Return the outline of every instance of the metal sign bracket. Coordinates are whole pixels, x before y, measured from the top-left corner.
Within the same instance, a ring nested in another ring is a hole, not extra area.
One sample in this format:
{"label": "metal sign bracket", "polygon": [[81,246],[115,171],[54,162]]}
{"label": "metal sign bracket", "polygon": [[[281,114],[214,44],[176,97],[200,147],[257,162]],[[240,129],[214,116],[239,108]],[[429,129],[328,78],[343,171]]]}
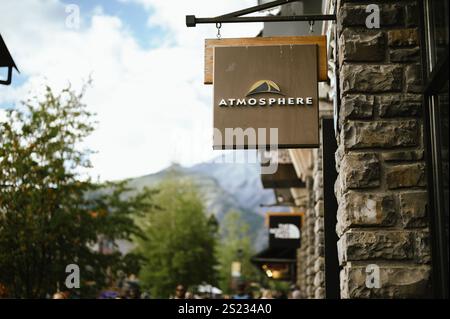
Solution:
{"label": "metal sign bracket", "polygon": [[304,15],[286,16],[282,16],[242,17],[245,15],[276,7],[282,5],[298,1],[300,0],[277,0],[268,3],[262,4],[223,15],[215,17],[203,18],[198,18],[194,15],[186,15],[186,27],[196,27],[197,24],[238,23],[261,22],[282,22],[303,21],[307,21],[311,23],[315,21],[336,21],[336,14],[322,15]]}

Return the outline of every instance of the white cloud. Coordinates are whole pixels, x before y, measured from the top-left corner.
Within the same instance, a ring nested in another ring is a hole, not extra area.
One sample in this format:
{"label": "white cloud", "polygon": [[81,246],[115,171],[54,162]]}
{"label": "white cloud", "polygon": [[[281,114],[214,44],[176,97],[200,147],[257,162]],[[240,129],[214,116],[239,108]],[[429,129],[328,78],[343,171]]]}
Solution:
{"label": "white cloud", "polygon": [[[8,12],[0,22],[0,29],[22,73],[28,77],[27,83],[19,87],[1,88],[0,103],[13,102],[25,98],[29,91],[38,91],[42,84],[49,84],[57,90],[63,88],[70,82],[77,88],[92,74],[93,87],[89,89],[85,101],[91,110],[98,114],[99,127],[87,142],[88,146],[99,152],[92,157],[94,166],[92,176],[100,175],[101,179],[116,179],[147,174],[163,168],[174,161],[187,165],[206,160],[217,154],[212,151],[212,86],[203,86],[203,38],[215,36],[215,25],[186,29],[184,19],[185,14],[195,14],[199,16],[214,16],[255,4],[256,1],[220,1],[121,0],[125,2],[133,1],[143,5],[149,11],[149,23],[163,27],[171,37],[171,44],[144,50],[127,30],[126,21],[107,15],[97,7],[91,17],[82,14],[83,26],[80,30],[72,30],[65,27],[64,23],[66,16],[64,5],[57,0],[40,1],[36,0],[1,0],[0,12]],[[253,25],[224,25],[222,35],[227,36],[255,36],[261,26]]]}
{"label": "white cloud", "polygon": [[[119,0],[122,2],[132,2],[140,4],[149,11],[150,15],[148,21],[149,25],[157,25],[167,28],[172,31],[177,42],[183,45],[197,46],[200,39],[216,37],[216,28],[214,24],[204,25],[199,25],[195,28],[187,28],[185,24],[185,15],[196,15],[196,17],[212,17],[221,15],[256,5],[256,0],[192,0],[188,1],[172,0]],[[255,36],[261,29],[262,24],[242,24],[222,24],[222,35],[225,37],[242,37],[246,36],[251,37]]]}

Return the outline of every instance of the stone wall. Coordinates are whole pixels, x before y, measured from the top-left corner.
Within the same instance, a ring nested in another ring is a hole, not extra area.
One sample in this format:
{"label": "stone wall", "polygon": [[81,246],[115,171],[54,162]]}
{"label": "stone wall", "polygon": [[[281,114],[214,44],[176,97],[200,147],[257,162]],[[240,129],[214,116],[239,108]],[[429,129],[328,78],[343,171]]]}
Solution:
{"label": "stone wall", "polygon": [[[427,200],[423,140],[422,107],[418,21],[418,9],[415,1],[349,1],[341,0],[338,9],[337,21],[339,44],[340,98],[338,149],[336,155],[338,175],[335,188],[339,206],[337,214],[338,251],[341,270],[341,298],[385,298],[430,297],[430,254],[426,204]],[[367,4],[379,4],[382,26],[378,29],[368,29],[365,25],[367,14],[365,10]],[[379,268],[380,288],[367,288],[366,279],[371,271],[368,264]]]}
{"label": "stone wall", "polygon": [[305,262],[307,258],[307,246],[305,238],[306,228],[305,224],[303,224],[301,232],[302,236],[302,243],[300,248],[297,253],[297,279],[296,283],[300,290],[301,298],[306,300],[307,296],[307,292],[306,294],[307,288],[306,282],[307,276],[306,272],[307,270],[307,266]]}
{"label": "stone wall", "polygon": [[314,168],[313,172],[314,184],[313,188],[314,212],[314,263],[313,267],[314,279],[314,299],[320,299],[325,298],[325,284],[324,261],[324,220],[323,216],[324,212],[323,205],[323,181],[322,158],[322,146],[318,149],[314,150]]}
{"label": "stone wall", "polygon": [[[317,299],[325,298],[324,248],[324,222],[323,191],[322,158],[322,150],[321,146],[317,149],[312,150],[313,165],[311,170],[306,179],[306,185],[308,196],[306,203],[304,221],[302,229],[302,245],[298,253],[297,264],[297,282],[302,294],[302,298]],[[325,117],[331,117],[332,111],[331,104],[323,100],[320,104],[320,118]],[[320,141],[322,141],[321,131],[320,133]]]}
{"label": "stone wall", "polygon": [[308,175],[305,179],[308,197],[305,202],[304,213],[304,217],[301,232],[302,236],[301,243],[301,247],[298,251],[297,256],[297,284],[300,289],[301,297],[310,299],[315,297],[315,260],[316,262],[315,253],[315,242],[316,242],[314,230],[316,218],[314,208],[314,194],[313,190],[314,186],[313,178]]}

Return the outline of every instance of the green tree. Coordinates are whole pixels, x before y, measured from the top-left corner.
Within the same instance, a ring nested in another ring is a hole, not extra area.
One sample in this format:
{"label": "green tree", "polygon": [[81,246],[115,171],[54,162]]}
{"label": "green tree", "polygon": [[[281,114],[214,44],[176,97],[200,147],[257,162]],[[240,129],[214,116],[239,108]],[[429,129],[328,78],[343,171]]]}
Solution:
{"label": "green tree", "polygon": [[139,278],[145,287],[150,290],[154,297],[169,297],[174,291],[177,284],[182,284],[188,287],[206,282],[211,284],[215,283],[215,268],[216,263],[215,254],[217,223],[214,219],[206,215],[204,206],[196,188],[193,183],[187,180],[171,176],[158,186],[158,192],[153,199],[155,207],[139,221],[146,239],[137,239],[137,251],[144,256],[145,260],[142,266]]}
{"label": "green tree", "polygon": [[[125,267],[132,258],[124,258],[119,253],[103,254],[94,248],[100,239],[107,240],[126,239],[133,235],[139,235],[139,230],[134,223],[133,216],[149,205],[149,194],[140,194],[125,200],[123,194],[128,191],[124,183],[100,185],[93,184],[84,172],[90,167],[89,157],[90,151],[81,149],[77,146],[93,131],[95,123],[82,101],[84,89],[79,94],[69,88],[56,95],[48,87],[43,99],[33,98],[23,103],[23,108],[7,111],[7,121],[0,123],[0,284],[4,286],[11,297],[24,298],[42,298],[60,288],[65,289],[66,268],[67,264],[76,264],[80,267],[81,295],[97,290],[106,284],[112,270]],[[108,187],[109,192],[100,192],[103,187]]]}
{"label": "green tree", "polygon": [[249,225],[245,222],[243,220],[240,213],[236,211],[231,211],[226,214],[220,228],[220,234],[221,242],[217,250],[217,254],[220,266],[219,277],[220,288],[226,293],[229,294],[233,292],[231,270],[232,262],[238,261],[241,262],[241,276],[240,280],[249,281],[254,281],[259,279],[257,270],[254,265],[251,264],[250,259],[254,254],[251,238],[249,234]]}

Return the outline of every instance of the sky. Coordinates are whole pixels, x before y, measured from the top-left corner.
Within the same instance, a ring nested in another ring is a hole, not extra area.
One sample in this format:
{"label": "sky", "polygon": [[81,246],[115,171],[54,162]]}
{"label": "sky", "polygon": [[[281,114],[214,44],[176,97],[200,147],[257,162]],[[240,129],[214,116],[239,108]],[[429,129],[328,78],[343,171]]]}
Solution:
{"label": "sky", "polygon": [[[217,32],[214,25],[200,25],[195,28],[186,28],[185,15],[194,14],[198,17],[216,16],[255,5],[257,0],[33,0],[0,0],[0,31],[21,73],[14,73],[12,86],[0,86],[0,121],[4,118],[4,109],[20,107],[20,101],[30,96],[41,93],[45,85],[50,85],[56,92],[70,85],[77,90],[91,77],[92,81],[84,100],[90,111],[95,112],[98,123],[96,130],[85,142],[85,146],[97,152],[91,157],[94,166],[90,173],[92,177],[104,180],[115,180],[145,175],[156,172],[176,162],[186,166],[210,160],[220,154],[212,150],[212,86],[203,84],[204,38],[215,38]],[[222,37],[255,37],[263,27],[259,23],[253,24],[224,24],[221,31]]]}

